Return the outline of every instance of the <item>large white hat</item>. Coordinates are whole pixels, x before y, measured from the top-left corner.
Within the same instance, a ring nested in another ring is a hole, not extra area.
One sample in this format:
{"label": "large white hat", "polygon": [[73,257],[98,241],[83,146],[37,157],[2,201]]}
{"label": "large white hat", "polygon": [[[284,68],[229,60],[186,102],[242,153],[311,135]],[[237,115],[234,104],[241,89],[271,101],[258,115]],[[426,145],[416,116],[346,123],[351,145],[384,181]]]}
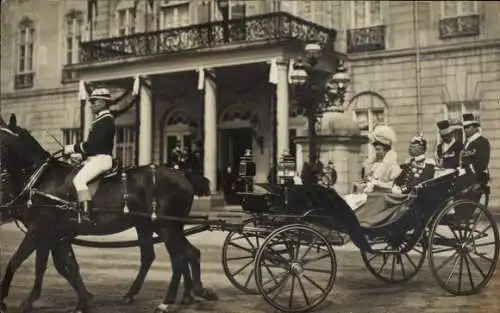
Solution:
{"label": "large white hat", "polygon": [[386,145],[391,146],[397,141],[396,135],[393,129],[390,127],[386,125],[378,125],[380,126],[376,126],[373,132],[370,137],[371,141],[374,142],[378,142]]}
{"label": "large white hat", "polygon": [[110,91],[106,88],[96,88],[92,93],[90,97],[90,100],[95,99],[102,99],[110,101],[111,100],[111,96]]}

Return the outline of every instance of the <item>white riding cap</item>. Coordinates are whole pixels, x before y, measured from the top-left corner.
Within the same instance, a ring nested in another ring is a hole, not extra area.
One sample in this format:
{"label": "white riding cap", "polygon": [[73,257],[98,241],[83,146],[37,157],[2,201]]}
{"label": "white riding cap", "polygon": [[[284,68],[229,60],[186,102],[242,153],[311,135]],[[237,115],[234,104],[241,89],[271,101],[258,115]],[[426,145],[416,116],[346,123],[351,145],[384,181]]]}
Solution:
{"label": "white riding cap", "polygon": [[111,96],[110,91],[106,88],[96,88],[92,93],[89,100],[98,99],[102,99],[110,101],[111,100]]}
{"label": "white riding cap", "polygon": [[375,128],[373,132],[370,136],[372,143],[374,142],[378,142],[385,145],[392,146],[397,140],[396,135],[393,129],[390,127],[386,125],[380,125]]}

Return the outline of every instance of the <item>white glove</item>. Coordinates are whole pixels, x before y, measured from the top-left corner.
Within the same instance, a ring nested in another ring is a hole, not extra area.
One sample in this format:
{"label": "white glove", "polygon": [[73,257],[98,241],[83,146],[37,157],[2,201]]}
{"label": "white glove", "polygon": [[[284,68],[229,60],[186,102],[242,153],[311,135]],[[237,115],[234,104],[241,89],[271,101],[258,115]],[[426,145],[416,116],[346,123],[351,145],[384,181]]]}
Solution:
{"label": "white glove", "polygon": [[366,193],[368,193],[373,192],[374,186],[374,184],[369,182],[369,183],[366,184],[366,187],[365,187],[363,192]]}
{"label": "white glove", "polygon": [[398,194],[398,195],[402,194],[402,191],[400,187],[396,185],[393,185],[391,192],[394,194]]}
{"label": "white glove", "polygon": [[74,149],[74,145],[66,145],[63,150],[63,154],[65,155],[69,155],[75,153]]}

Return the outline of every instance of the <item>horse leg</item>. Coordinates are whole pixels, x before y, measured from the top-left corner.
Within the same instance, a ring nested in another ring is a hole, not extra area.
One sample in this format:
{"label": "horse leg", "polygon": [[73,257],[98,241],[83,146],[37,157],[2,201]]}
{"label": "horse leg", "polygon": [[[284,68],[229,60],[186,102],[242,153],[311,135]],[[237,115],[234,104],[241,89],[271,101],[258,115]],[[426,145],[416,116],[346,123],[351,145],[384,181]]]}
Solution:
{"label": "horse leg", "polygon": [[155,259],[155,255],[153,239],[153,231],[150,227],[136,226],[136,231],[137,233],[141,256],[141,262],[139,271],[136,278],[131,286],[129,290],[126,294],[123,299],[125,303],[130,304],[134,301],[134,297],[138,294],[151,267],[151,266]]}
{"label": "horse leg", "polygon": [[7,312],[7,307],[4,301],[8,295],[13,278],[15,274],[18,269],[22,264],[35,250],[39,242],[40,236],[34,227],[29,229],[18,248],[7,264],[5,273],[2,282],[0,286],[0,312],[3,313]]}
{"label": "horse leg", "polygon": [[[58,243],[57,247],[52,251],[52,257],[54,266],[57,272],[63,277],[64,277],[74,290],[78,290],[79,283],[83,288],[84,292],[89,300],[93,300],[93,295],[87,289],[81,277],[78,264],[76,260],[74,252],[70,242],[68,241],[65,241]],[[68,252],[66,256],[74,259],[70,262],[69,267],[64,257],[64,252]],[[63,244],[66,247],[62,247]]]}
{"label": "horse leg", "polygon": [[90,302],[92,295],[88,292],[86,287],[80,274],[78,262],[75,257],[73,249],[70,243],[68,242],[59,244],[56,249],[53,250],[53,258],[56,268],[60,274],[64,277],[77,293],[78,298],[77,305],[73,313],[85,313],[89,312]]}
{"label": "horse leg", "polygon": [[188,261],[191,268],[193,283],[193,292],[195,296],[202,298],[208,301],[213,301],[218,300],[218,297],[214,290],[204,288],[201,279],[201,251],[196,247],[185,237],[186,251],[186,256]]}
{"label": "horse leg", "polygon": [[185,256],[185,246],[181,236],[178,234],[183,232],[182,228],[176,227],[173,225],[169,225],[170,227],[161,230],[161,235],[164,240],[166,247],[171,259],[172,275],[168,290],[162,303],[156,308],[155,313],[164,313],[168,312],[169,306],[175,303],[176,298],[179,287],[181,277],[186,271],[187,262]]}
{"label": "horse leg", "polygon": [[31,291],[29,295],[22,303],[18,309],[22,312],[28,312],[33,309],[33,305],[35,301],[39,299],[41,295],[42,286],[44,275],[47,267],[49,252],[50,252],[49,248],[41,247],[36,250],[35,271],[35,279],[34,284]]}

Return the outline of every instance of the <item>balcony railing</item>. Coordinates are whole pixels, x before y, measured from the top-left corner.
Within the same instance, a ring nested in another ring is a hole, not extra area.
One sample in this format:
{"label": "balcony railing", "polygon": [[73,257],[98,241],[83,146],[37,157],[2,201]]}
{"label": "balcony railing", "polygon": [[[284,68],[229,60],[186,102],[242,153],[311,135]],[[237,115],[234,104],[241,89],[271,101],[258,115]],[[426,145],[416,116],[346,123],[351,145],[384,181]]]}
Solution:
{"label": "balcony railing", "polygon": [[479,15],[471,15],[467,16],[461,16],[443,19],[439,20],[439,35],[440,39],[445,39],[458,37],[479,35],[480,31],[480,20]]}
{"label": "balcony railing", "polygon": [[84,63],[91,62],[121,59],[129,57],[135,57],[156,55],[218,47],[225,45],[264,42],[262,43],[284,40],[298,40],[304,42],[317,42],[322,46],[331,45],[332,50],[336,37],[335,29],[329,29],[294,16],[284,12],[273,13],[230,20],[226,22],[220,21],[184,27],[103,39],[81,43],[81,59]]}
{"label": "balcony railing", "polygon": [[380,25],[378,26],[369,27],[363,28],[351,29],[347,30],[347,49],[348,53],[365,52],[385,50],[385,35],[386,25]]}

